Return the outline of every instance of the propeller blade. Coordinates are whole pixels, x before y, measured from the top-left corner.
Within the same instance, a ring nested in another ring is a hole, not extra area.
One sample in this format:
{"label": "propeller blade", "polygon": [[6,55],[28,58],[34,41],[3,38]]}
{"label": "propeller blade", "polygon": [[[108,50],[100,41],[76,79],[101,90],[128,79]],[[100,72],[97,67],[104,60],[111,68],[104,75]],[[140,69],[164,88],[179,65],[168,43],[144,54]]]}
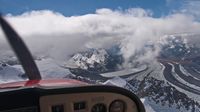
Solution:
{"label": "propeller blade", "polygon": [[24,70],[25,70],[26,75],[28,76],[29,80],[40,80],[41,78],[40,72],[39,71],[35,63],[31,54],[25,44],[21,38],[17,33],[1,15],[0,18],[0,23],[5,34],[8,41],[18,58],[22,65]]}

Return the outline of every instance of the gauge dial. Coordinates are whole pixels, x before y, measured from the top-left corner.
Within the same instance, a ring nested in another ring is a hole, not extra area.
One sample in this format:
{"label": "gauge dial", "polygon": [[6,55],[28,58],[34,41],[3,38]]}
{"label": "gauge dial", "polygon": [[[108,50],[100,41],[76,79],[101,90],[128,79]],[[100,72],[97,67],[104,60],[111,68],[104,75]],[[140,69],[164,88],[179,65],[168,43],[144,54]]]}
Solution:
{"label": "gauge dial", "polygon": [[125,112],[126,106],[124,102],[120,100],[116,100],[112,102],[109,108],[109,112]]}
{"label": "gauge dial", "polygon": [[91,112],[107,112],[107,109],[105,105],[101,103],[94,105],[92,108]]}

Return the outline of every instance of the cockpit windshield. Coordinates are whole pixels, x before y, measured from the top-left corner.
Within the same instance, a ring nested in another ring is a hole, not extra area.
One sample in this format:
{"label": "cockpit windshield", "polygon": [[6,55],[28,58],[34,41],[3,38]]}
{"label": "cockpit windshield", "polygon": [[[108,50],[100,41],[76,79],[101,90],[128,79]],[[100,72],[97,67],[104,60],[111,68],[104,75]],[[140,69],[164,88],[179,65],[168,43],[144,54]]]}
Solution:
{"label": "cockpit windshield", "polygon": [[[174,111],[172,112],[187,111],[196,112],[200,111],[200,11],[200,0],[155,0],[149,1],[125,0],[112,0],[108,1],[96,0],[79,0],[75,1],[71,0],[62,0],[58,1],[52,0],[0,0],[0,12],[2,17],[10,24],[25,43],[30,51],[41,75],[41,79],[76,79],[87,83],[94,84],[116,85],[127,89],[136,94],[142,99],[147,111],[152,112],[159,112],[161,108],[162,112]],[[0,28],[0,84],[4,83],[28,80],[28,76],[23,69],[20,62],[7,41],[2,28]]]}

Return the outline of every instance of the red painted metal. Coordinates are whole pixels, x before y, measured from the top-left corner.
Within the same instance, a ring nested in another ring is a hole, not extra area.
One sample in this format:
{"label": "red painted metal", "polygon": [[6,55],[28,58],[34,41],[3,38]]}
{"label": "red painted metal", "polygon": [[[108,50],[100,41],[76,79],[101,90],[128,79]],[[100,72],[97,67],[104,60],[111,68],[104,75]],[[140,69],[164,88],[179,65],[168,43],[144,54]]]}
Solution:
{"label": "red painted metal", "polygon": [[8,83],[0,84],[0,89],[16,88],[23,87],[28,87],[32,86],[37,87],[43,86],[47,87],[58,86],[71,86],[84,85],[88,85],[88,83],[82,82],[77,80],[69,79],[50,79],[48,80],[37,80],[23,81]]}

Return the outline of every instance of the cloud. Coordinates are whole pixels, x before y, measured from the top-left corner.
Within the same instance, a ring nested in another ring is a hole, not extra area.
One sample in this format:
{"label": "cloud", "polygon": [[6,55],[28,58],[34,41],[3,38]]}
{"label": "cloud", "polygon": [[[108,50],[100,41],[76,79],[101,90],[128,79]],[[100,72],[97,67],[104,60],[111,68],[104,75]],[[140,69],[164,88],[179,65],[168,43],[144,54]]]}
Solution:
{"label": "cloud", "polygon": [[[99,9],[93,14],[88,14],[79,16],[75,16],[67,17],[59,13],[47,10],[38,11],[34,11],[28,12],[18,16],[6,16],[6,18],[23,38],[27,44],[30,48],[34,55],[46,55],[56,58],[54,59],[64,60],[74,53],[81,51],[87,50],[89,48],[108,48],[116,44],[120,46],[120,50],[125,60],[125,63],[129,63],[134,55],[141,51],[148,42],[155,43],[164,35],[169,34],[188,32],[191,33],[199,33],[200,23],[194,20],[194,18],[184,14],[178,13],[159,18],[155,18],[151,16],[153,12],[138,8],[134,8],[128,9],[124,11],[120,10],[113,11],[112,9]],[[142,60],[154,60],[158,53],[159,49],[160,48],[156,48],[156,50],[146,49],[142,56],[138,58]],[[2,35],[2,31],[0,34],[1,38],[3,34]]]}
{"label": "cloud", "polygon": [[200,11],[199,13],[200,7],[200,0],[166,0],[166,4],[169,8],[170,7],[174,6],[174,8],[173,12],[180,13],[187,15],[192,16],[197,20],[200,21]]}
{"label": "cloud", "polygon": [[195,17],[195,18],[199,18],[196,20],[200,20],[199,17],[200,19],[200,11],[199,13],[200,7],[200,1],[198,0],[190,0],[192,1],[187,1],[182,8],[182,12],[188,14],[189,14]]}

